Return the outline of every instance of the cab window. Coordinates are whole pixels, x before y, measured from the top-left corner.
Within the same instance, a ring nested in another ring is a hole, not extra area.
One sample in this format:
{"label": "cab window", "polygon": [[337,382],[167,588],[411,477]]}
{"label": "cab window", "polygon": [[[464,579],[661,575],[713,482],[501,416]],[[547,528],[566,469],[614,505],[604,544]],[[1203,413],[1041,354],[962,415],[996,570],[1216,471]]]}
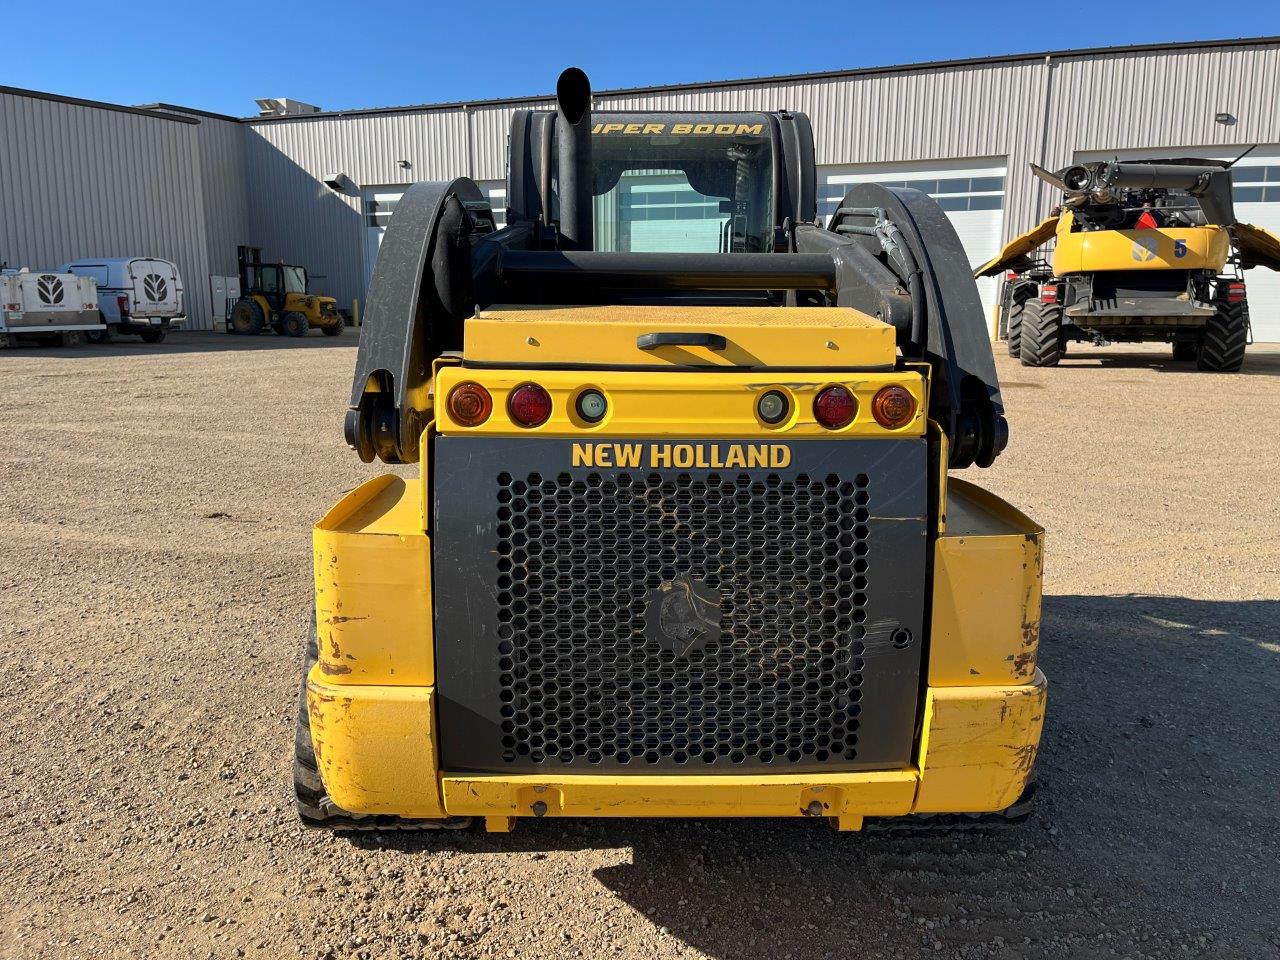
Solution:
{"label": "cab window", "polygon": [[594,248],[599,251],[659,252],[767,252],[773,249],[773,157],[764,116],[749,115],[650,115],[639,121],[598,113],[592,143]]}

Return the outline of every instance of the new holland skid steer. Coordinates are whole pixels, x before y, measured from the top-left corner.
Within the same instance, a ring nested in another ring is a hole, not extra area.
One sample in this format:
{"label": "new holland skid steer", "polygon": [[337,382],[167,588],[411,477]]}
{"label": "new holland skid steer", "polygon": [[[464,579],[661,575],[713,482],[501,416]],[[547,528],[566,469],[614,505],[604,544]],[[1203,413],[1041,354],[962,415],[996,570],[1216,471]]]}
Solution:
{"label": "new holland skid steer", "polygon": [[[1072,166],[1053,174],[1033,164],[1031,171],[1063,193],[1063,204],[1039,225],[1011,241],[994,259],[976,269],[976,278],[1007,272],[1000,297],[998,326],[1006,335],[1009,353],[1027,366],[1056,366],[1071,340],[1095,343],[1156,341],[1171,343],[1175,360],[1194,360],[1201,370],[1231,372],[1241,368],[1249,335],[1249,314],[1242,269],[1261,265],[1280,270],[1280,239],[1266,230],[1234,219],[1230,162],[1195,159],[1153,161],[1104,161]],[[1051,262],[1031,255],[1050,240],[1055,241]]]}
{"label": "new holland skid steer", "polygon": [[816,217],[811,125],[801,113],[596,114],[585,74],[570,68],[559,80],[557,111],[517,111],[511,121],[507,224],[496,230],[490,205],[472,180],[415,184],[398,204],[376,262],[345,432],[362,461],[420,465],[416,478],[385,474],[348,493],[314,528],[316,618],[302,685],[294,774],[302,821],[339,828],[508,829],[521,817],[816,817],[848,830],[916,815],[1016,819],[1025,812],[1047,694],[1037,663],[1043,530],[1014,508],[947,470],[990,465],[1006,445],[1007,427],[980,301],[958,238],[935,201],[915,190],[856,185],[825,229]]}

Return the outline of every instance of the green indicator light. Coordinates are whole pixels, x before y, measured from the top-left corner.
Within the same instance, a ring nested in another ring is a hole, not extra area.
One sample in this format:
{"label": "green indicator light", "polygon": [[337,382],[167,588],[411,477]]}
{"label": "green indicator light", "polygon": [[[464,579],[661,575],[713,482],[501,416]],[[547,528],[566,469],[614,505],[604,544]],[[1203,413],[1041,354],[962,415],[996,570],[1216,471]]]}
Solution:
{"label": "green indicator light", "polygon": [[603,418],[607,410],[607,402],[604,396],[600,391],[591,389],[582,392],[579,396],[577,402],[577,410],[582,419],[592,423],[597,422]]}
{"label": "green indicator light", "polygon": [[779,391],[768,391],[760,397],[757,404],[757,411],[761,420],[770,424],[775,424],[781,421],[787,416],[789,406],[786,396]]}

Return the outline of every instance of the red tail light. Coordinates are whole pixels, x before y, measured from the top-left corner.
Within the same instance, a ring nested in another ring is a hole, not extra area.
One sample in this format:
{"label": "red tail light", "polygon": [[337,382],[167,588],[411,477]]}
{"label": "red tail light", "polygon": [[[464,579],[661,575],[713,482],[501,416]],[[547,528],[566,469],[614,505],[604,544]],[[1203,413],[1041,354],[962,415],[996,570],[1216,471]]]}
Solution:
{"label": "red tail light", "polygon": [[552,411],[552,400],[547,391],[537,384],[529,383],[517,387],[512,391],[508,400],[508,410],[513,420],[524,427],[537,427],[548,420]]}
{"label": "red tail light", "polygon": [[1226,284],[1226,300],[1230,303],[1240,303],[1245,301],[1246,297],[1245,282],[1233,281]]}
{"label": "red tail light", "polygon": [[448,396],[447,407],[452,418],[463,426],[478,426],[487,420],[492,410],[492,399],[488,391],[478,383],[468,381],[459,384],[452,389]]}
{"label": "red tail light", "polygon": [[850,391],[842,386],[836,385],[825,388],[815,397],[813,409],[815,418],[819,424],[830,429],[838,429],[848,425],[854,418],[857,407],[856,400]]}
{"label": "red tail light", "polygon": [[1040,298],[1042,302],[1049,304],[1057,303],[1058,299],[1058,287],[1055,285],[1046,285],[1041,288]]}
{"label": "red tail light", "polygon": [[128,295],[117,295],[117,303],[120,316],[125,317],[129,315],[129,300]]}

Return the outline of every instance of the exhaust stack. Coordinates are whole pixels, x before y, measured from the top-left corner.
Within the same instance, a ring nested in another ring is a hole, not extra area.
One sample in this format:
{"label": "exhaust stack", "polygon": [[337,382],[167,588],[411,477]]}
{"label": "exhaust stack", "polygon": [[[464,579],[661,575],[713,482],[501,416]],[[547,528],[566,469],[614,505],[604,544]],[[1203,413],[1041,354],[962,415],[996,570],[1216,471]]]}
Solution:
{"label": "exhaust stack", "polygon": [[591,135],[592,126],[590,81],[584,71],[576,67],[568,67],[559,77],[556,88],[557,104],[555,125],[562,248],[570,250],[593,250],[593,193]]}

